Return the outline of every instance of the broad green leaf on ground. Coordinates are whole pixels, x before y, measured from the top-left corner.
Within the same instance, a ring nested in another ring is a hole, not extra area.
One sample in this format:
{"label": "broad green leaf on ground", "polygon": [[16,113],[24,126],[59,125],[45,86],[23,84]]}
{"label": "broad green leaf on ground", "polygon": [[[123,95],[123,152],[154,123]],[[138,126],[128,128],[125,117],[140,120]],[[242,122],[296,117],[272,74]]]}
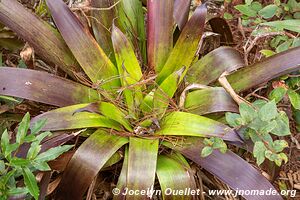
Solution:
{"label": "broad green leaf on ground", "polygon": [[258,14],[262,17],[266,19],[273,18],[271,17],[275,16],[276,13],[279,8],[277,5],[273,4],[269,5],[268,5],[264,7],[264,8],[259,11],[258,10]]}
{"label": "broad green leaf on ground", "polygon": [[274,21],[261,23],[261,25],[264,25],[274,27],[280,30],[285,30],[283,29],[287,30],[292,31],[299,33],[300,33],[300,29],[299,25],[300,21],[299,19],[286,19],[288,20]]}
{"label": "broad green leaf on ground", "polygon": [[300,110],[300,94],[292,90],[288,90],[288,95],[291,103],[294,108]]}
{"label": "broad green leaf on ground", "polygon": [[238,11],[244,15],[245,15],[249,17],[255,17],[257,14],[257,12],[251,8],[252,7],[248,5],[244,5],[240,4],[241,5],[237,5],[233,7],[238,10]]}
{"label": "broad green leaf on ground", "polygon": [[268,97],[271,100],[273,100],[274,98],[275,102],[276,103],[277,103],[281,101],[284,96],[287,93],[287,89],[283,87],[278,87],[273,90],[271,92]]}

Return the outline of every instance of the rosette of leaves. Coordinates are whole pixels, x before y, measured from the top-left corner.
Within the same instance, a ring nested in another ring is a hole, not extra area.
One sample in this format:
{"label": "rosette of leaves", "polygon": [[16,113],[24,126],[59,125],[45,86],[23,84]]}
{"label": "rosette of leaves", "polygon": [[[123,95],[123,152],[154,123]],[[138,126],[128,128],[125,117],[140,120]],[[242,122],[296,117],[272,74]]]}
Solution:
{"label": "rosette of leaves", "polygon": [[[242,146],[243,142],[234,130],[225,124],[209,117],[210,113],[238,112],[238,107],[229,95],[215,82],[224,71],[235,71],[226,78],[237,93],[287,73],[298,70],[300,48],[291,49],[248,67],[241,68],[244,64],[238,52],[230,47],[221,47],[211,52],[199,60],[195,55],[204,30],[206,11],[205,5],[199,6],[188,19],[191,1],[168,0],[160,1],[148,1],[146,7],[138,0],[108,1],[90,0],[90,7],[81,8],[88,10],[92,32],[85,26],[62,0],[46,0],[57,30],[36,16],[26,10],[14,0],[1,0],[0,5],[0,21],[14,31],[34,48],[36,53],[47,62],[54,63],[67,73],[73,80],[34,70],[0,67],[0,94],[23,98],[61,107],[35,117],[32,122],[42,119],[47,119],[47,125],[42,129],[54,131],[87,128],[98,129],[83,142],[68,163],[57,191],[56,199],[81,199],[94,178],[103,167],[116,153],[123,152],[123,164],[118,181],[117,186],[121,191],[126,187],[133,190],[149,189],[157,179],[163,192],[167,188],[178,189],[193,188],[195,184],[187,159],[191,160],[216,176],[233,189],[255,189],[268,190],[274,187],[260,173],[244,160],[229,150],[223,154],[216,150],[206,157],[201,157],[201,152],[204,147],[203,138],[216,137],[234,145]],[[283,199],[279,196],[255,196],[245,195],[245,199]],[[145,196],[128,196],[127,199],[145,199]],[[188,85],[182,93],[181,86]],[[169,196],[162,196],[166,199],[177,197]],[[184,199],[192,199],[192,196],[185,196]],[[174,33],[176,25],[179,29]],[[124,198],[116,195],[116,199]],[[78,78],[81,83],[76,82]]]}

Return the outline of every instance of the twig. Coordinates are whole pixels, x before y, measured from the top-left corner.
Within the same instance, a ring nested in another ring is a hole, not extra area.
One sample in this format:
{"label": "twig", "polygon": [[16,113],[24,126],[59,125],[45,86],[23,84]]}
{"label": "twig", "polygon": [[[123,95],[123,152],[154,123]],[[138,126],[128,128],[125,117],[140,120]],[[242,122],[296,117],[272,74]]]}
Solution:
{"label": "twig", "polygon": [[227,74],[228,75],[230,74],[226,71],[222,73],[218,80],[221,85],[229,94],[238,105],[242,103],[246,103],[250,105],[251,105],[248,101],[236,94],[236,93],[229,83],[227,79],[226,78]]}

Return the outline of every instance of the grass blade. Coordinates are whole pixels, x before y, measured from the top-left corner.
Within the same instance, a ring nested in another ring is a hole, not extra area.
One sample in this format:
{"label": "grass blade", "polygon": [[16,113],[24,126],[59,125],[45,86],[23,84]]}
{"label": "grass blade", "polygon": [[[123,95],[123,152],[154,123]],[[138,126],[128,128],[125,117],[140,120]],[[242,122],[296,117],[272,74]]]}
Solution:
{"label": "grass blade", "polygon": [[229,127],[221,123],[208,118],[193,114],[189,113],[181,112],[172,112],[162,119],[160,123],[161,129],[155,134],[162,135],[171,135],[186,136],[209,137],[213,136],[216,137],[220,137],[225,140],[230,141],[236,142],[241,142],[241,140],[235,131]]}
{"label": "grass blade", "polygon": [[223,88],[217,87],[213,87],[211,88],[207,88],[190,92],[186,97],[184,107],[186,111],[187,112],[195,114],[202,115],[219,112],[238,112],[238,107],[231,97]]}
{"label": "grass blade", "polygon": [[[204,158],[200,156],[200,152],[204,146],[202,139],[191,137],[182,142],[175,146],[169,143],[163,143],[168,147],[180,152],[185,156],[199,165],[211,173],[216,176],[234,190],[238,189],[240,191],[244,190],[245,191],[259,191],[264,190],[264,192],[271,190],[276,190],[272,184],[257,170],[254,168],[247,162],[232,152],[228,150],[225,154],[219,153],[221,152],[215,150],[210,156]],[[245,195],[244,193],[243,197],[247,200],[282,200],[282,197],[278,195]]]}
{"label": "grass blade", "polygon": [[33,124],[39,120],[43,119],[47,119],[46,126],[43,127],[42,131],[64,130],[68,130],[85,128],[94,127],[101,127],[112,128],[117,130],[121,130],[120,124],[115,121],[108,118],[99,114],[94,113],[82,112],[75,112],[78,110],[84,108],[89,104],[79,104],[76,105],[65,107],[53,110],[39,115],[32,119],[31,123]]}
{"label": "grass blade", "polygon": [[197,83],[207,85],[217,80],[224,71],[230,72],[235,70],[243,66],[244,66],[244,62],[241,56],[238,51],[230,47],[219,47],[206,55],[202,58],[194,63],[189,69],[186,76],[188,83]]}
{"label": "grass blade", "polygon": [[81,200],[84,194],[94,178],[100,170],[116,151],[128,142],[128,139],[121,137],[112,135],[104,130],[99,129],[95,132],[82,144],[81,144],[68,164],[58,189],[57,196],[61,199],[68,199]]}
{"label": "grass blade", "polygon": [[41,19],[29,11],[25,8],[19,3],[15,0],[1,0],[0,5],[0,21],[12,30],[18,34],[19,36],[30,44],[30,46],[34,48],[35,52],[45,60],[53,63],[57,65],[69,75],[75,79],[74,73],[78,73],[81,72],[81,69],[59,33],[52,27]]}
{"label": "grass blade", "polygon": [[[128,189],[137,190],[141,191],[142,190],[146,190],[154,185],[156,167],[158,150],[158,140],[151,140],[131,137],[129,141],[128,163],[127,180],[127,185]],[[136,195],[134,196],[128,196],[125,198],[129,200],[134,199],[144,199],[146,196]]]}
{"label": "grass blade", "polygon": [[[172,155],[159,155],[158,157],[156,173],[162,190],[163,199],[167,200],[172,199],[194,199],[193,196],[189,195],[180,196],[172,195],[165,195],[168,188],[170,188],[174,191],[183,190],[187,189],[185,188],[195,189],[195,183],[193,175],[190,170],[190,167],[183,164],[175,159],[174,159]],[[183,156],[182,159],[184,159]]]}
{"label": "grass blade", "polygon": [[54,20],[59,30],[70,49],[81,66],[90,79],[95,83],[99,80],[105,81],[109,81],[101,86],[106,89],[111,89],[119,86],[119,79],[106,80],[118,75],[117,71],[115,67],[103,51],[89,32],[82,24],[74,14],[65,3],[61,0],[46,0],[47,4]]}
{"label": "grass blade", "polygon": [[48,104],[58,106],[65,106],[74,104],[81,103],[91,102],[99,100],[99,96],[96,91],[82,85],[60,77],[49,74],[44,72],[40,72],[35,70],[31,70],[18,68],[0,67],[0,95],[5,95],[23,98],[30,100]]}
{"label": "grass blade", "polygon": [[158,84],[159,84],[172,73],[180,69],[185,65],[188,69],[195,56],[198,46],[200,40],[204,29],[206,14],[207,10],[205,4],[201,5],[203,6],[198,7],[182,31],[171,53],[164,66],[158,76],[157,80]]}
{"label": "grass blade", "polygon": [[174,10],[173,14],[176,22],[180,30],[182,30],[188,20],[191,3],[191,0],[175,0],[174,3]]}
{"label": "grass blade", "polygon": [[174,9],[174,5],[173,4],[174,0],[165,0],[163,1],[148,1],[148,6],[147,4],[148,12],[147,37],[147,41],[148,67],[155,70],[157,73],[160,72],[166,61],[173,47],[173,18],[172,13]]}
{"label": "grass blade", "polygon": [[228,82],[229,82],[235,91],[239,92],[244,91],[258,85],[273,79],[289,73],[295,71],[300,70],[300,46],[295,48],[291,49],[267,58],[259,62],[249,66],[242,68],[228,76],[227,77]]}

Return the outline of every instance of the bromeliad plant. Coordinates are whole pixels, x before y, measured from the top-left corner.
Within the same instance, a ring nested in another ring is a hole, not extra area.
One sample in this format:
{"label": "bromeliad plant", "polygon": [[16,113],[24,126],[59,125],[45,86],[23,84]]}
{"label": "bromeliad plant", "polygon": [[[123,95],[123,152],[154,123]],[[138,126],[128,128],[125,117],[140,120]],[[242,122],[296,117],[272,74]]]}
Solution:
{"label": "bromeliad plant", "polygon": [[[43,60],[56,64],[74,80],[78,79],[91,87],[50,74],[33,70],[0,67],[0,94],[18,97],[61,107],[37,116],[32,122],[42,119],[47,119],[47,125],[42,129],[54,131],[87,128],[98,128],[76,151],[65,170],[55,199],[81,199],[97,174],[118,150],[124,150],[123,166],[119,178],[117,186],[121,191],[126,187],[133,190],[147,189],[154,185],[156,174],[163,192],[167,188],[178,189],[193,188],[195,184],[186,157],[210,172],[234,189],[261,190],[268,190],[273,187],[261,174],[245,161],[229,150],[224,154],[214,150],[210,156],[204,158],[200,155],[204,145],[203,138],[216,137],[234,145],[243,146],[243,141],[235,130],[224,124],[203,115],[224,112],[238,112],[238,107],[232,99],[215,81],[224,71],[233,72],[226,78],[235,92],[241,92],[279,76],[299,69],[299,58],[300,48],[296,48],[271,57],[261,62],[248,67],[241,68],[244,64],[237,51],[229,47],[221,47],[211,52],[198,61],[195,55],[204,30],[206,9],[204,5],[198,7],[188,20],[191,1],[169,0],[147,2],[147,20],[144,22],[145,10],[140,0],[124,0],[120,1],[106,0],[90,0],[90,5],[76,10],[84,9],[91,12],[88,17],[95,38],[62,0],[47,0],[46,2],[59,32],[48,24],[26,10],[15,0],[0,0],[0,21],[10,28],[31,45]],[[259,196],[243,195],[247,199],[283,199],[279,196]],[[180,34],[178,38],[174,36],[174,28],[177,24]],[[145,199],[145,196],[127,197],[127,199]],[[162,195],[166,199],[176,197]],[[189,85],[182,91],[181,86]],[[115,195],[116,199],[123,198]],[[193,196],[186,196],[187,200]]]}

